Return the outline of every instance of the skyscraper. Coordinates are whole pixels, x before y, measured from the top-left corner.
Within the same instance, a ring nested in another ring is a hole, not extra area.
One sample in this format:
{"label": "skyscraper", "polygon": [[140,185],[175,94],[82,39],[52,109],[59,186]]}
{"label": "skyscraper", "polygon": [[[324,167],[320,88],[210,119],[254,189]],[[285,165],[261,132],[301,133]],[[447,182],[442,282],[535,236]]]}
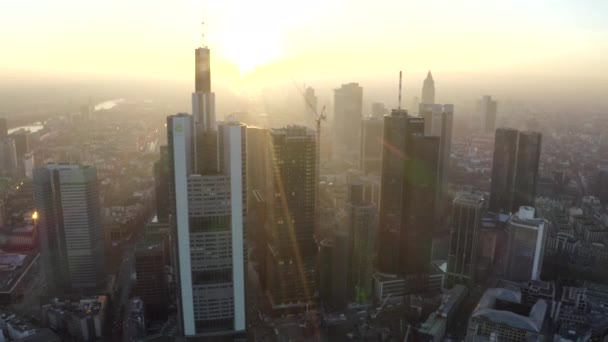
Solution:
{"label": "skyscraper", "polygon": [[437,214],[442,215],[444,211],[443,208],[443,203],[447,196],[448,185],[447,181],[450,161],[454,106],[450,104],[443,105],[439,104],[420,104],[419,115],[425,120],[425,135],[440,137],[440,154],[438,174],[437,195],[436,199],[437,209]]}
{"label": "skyscraper", "polygon": [[484,202],[483,195],[464,193],[459,195],[454,199],[452,209],[452,218],[451,237],[446,276],[446,287],[449,288],[456,284],[468,286],[472,285],[475,280],[475,272],[477,260],[478,236],[478,231],[481,220]]}
{"label": "skyscraper", "polygon": [[315,94],[315,90],[311,87],[307,87],[305,90],[305,101],[304,105],[305,111],[304,110],[305,115],[304,120],[309,121],[313,120],[317,114],[318,106],[318,100]]}
{"label": "skyscraper", "polygon": [[30,152],[29,135],[29,131],[21,130],[12,133],[11,136],[15,142],[16,153],[19,167],[22,167],[22,160],[24,155]]}
{"label": "skyscraper", "polygon": [[536,210],[532,207],[521,206],[519,211],[512,215],[507,224],[507,229],[509,238],[508,243],[508,255],[505,275],[505,279],[520,282],[531,280],[540,280],[546,239],[546,220],[533,217]]}
{"label": "skyscraper", "polygon": [[210,78],[210,50],[206,47],[200,47],[195,50],[195,91],[192,95],[192,107],[194,123],[194,130],[193,132],[195,141],[194,148],[197,157],[194,163],[195,172],[205,174],[218,172],[218,167],[217,162],[218,158],[217,133],[215,107],[215,94],[211,91]]}
{"label": "skyscraper", "polygon": [[192,153],[194,142],[192,131],[193,119],[190,115],[179,114],[168,117],[168,133],[170,160],[172,167],[172,192],[174,219],[174,235],[179,292],[178,304],[181,327],[185,336],[205,336],[209,334],[233,334],[245,331],[245,263],[246,253],[245,242],[246,188],[245,177],[246,163],[245,159],[246,133],[245,126],[238,124],[218,124],[219,171],[211,174],[197,174],[192,172],[196,155]]}
{"label": "skyscraper", "polygon": [[209,48],[201,47],[195,51],[195,92],[192,96],[193,115],[178,114],[167,117],[168,156],[170,173],[171,227],[173,245],[174,269],[176,275],[179,325],[181,333],[186,336],[240,336],[246,331],[245,293],[246,235],[246,126],[236,123],[216,124],[214,96],[210,88]]}
{"label": "skyscraper", "polygon": [[423,83],[421,102],[423,104],[434,104],[435,102],[435,87],[433,78],[430,69],[427,74],[427,76]]}
{"label": "skyscraper", "polygon": [[405,160],[402,208],[403,208],[399,255],[400,261],[399,272],[405,276],[406,284],[406,293],[419,292],[428,290],[428,279],[431,261],[432,237],[435,225],[435,203],[438,175],[440,142],[438,137],[431,137],[419,135],[413,135],[411,143],[411,154]]}
{"label": "skyscraper", "polygon": [[534,202],[535,198],[539,164],[541,145],[541,134],[537,132],[520,132],[518,144],[516,172],[514,188],[514,204],[512,210],[514,211],[523,206],[534,206]]}
{"label": "skyscraper", "polygon": [[359,138],[360,122],[362,118],[362,106],[363,88],[357,83],[350,83],[341,85],[341,88],[334,89],[334,118],[333,122],[334,138],[334,142],[339,148],[348,149],[359,146]]}
{"label": "skyscraper", "polygon": [[157,220],[164,223],[168,222],[170,209],[169,186],[169,158],[167,146],[160,146],[160,159],[154,165],[155,189],[155,195]]}
{"label": "skyscraper", "polygon": [[379,213],[377,269],[382,273],[397,274],[399,270],[399,241],[402,228],[402,216],[404,212],[404,196],[405,160],[411,156],[411,147],[414,134],[424,134],[424,119],[407,116],[407,111],[393,109],[391,114],[384,117],[383,149],[382,156],[381,194],[380,198]]}
{"label": "skyscraper", "polygon": [[273,308],[279,310],[302,309],[313,302],[316,291],[316,244],[314,239],[316,184],[316,135],[312,130],[298,126],[290,126],[280,129],[273,129],[270,134],[270,147],[268,161],[269,170],[268,174],[269,186],[267,225],[267,257],[266,261],[267,281],[267,291]]}
{"label": "skyscraper", "polygon": [[105,284],[104,257],[102,242],[102,231],[100,217],[100,205],[96,169],[92,167],[68,164],[50,164],[43,168],[34,170],[34,195],[36,207],[39,213],[38,225],[42,257],[49,287],[57,291],[73,289],[88,289],[94,291]]}
{"label": "skyscraper", "polygon": [[491,95],[485,95],[477,102],[477,110],[481,123],[482,131],[486,133],[490,133],[494,132],[496,124],[497,105],[497,101],[492,99]]}
{"label": "skyscraper", "polygon": [[374,173],[379,174],[381,171],[382,163],[383,127],[383,123],[382,119],[372,117],[361,120],[361,138],[360,161],[360,170],[365,174]]}
{"label": "skyscraper", "polygon": [[346,226],[349,230],[350,241],[349,256],[350,260],[349,271],[351,292],[351,300],[360,303],[365,303],[371,298],[372,292],[372,285],[373,263],[376,237],[377,223],[377,207],[371,201],[371,196],[367,193],[373,191],[371,185],[360,179],[356,179],[349,183],[348,194],[346,206]]}
{"label": "skyscraper", "polygon": [[388,113],[387,108],[386,108],[384,103],[377,102],[373,102],[371,105],[371,117],[374,118],[382,119],[383,116]]}
{"label": "skyscraper", "polygon": [[435,214],[435,200],[438,176],[440,142],[438,137],[423,136],[425,121],[421,118],[408,116],[406,110],[393,110],[390,116],[385,116],[382,179],[377,247],[377,270],[384,274],[395,274],[404,278],[405,293],[419,292],[428,289],[428,278],[431,259],[431,245]]}
{"label": "skyscraper", "polygon": [[489,210],[497,213],[501,211],[510,212],[513,207],[513,192],[515,180],[517,149],[519,131],[508,128],[500,128],[496,130],[492,169],[491,187],[490,196]]}
{"label": "skyscraper", "polygon": [[499,128],[496,132],[493,161],[490,203],[489,210],[496,212],[516,212],[520,206],[529,206],[534,204],[539,163],[542,135],[536,132],[519,132],[513,129]]}
{"label": "skyscraper", "polygon": [[202,46],[202,47],[195,49],[195,92],[207,93],[211,93],[211,84],[210,61],[210,50],[206,46]]}
{"label": "skyscraper", "polygon": [[437,201],[439,201],[438,206],[438,213],[443,215],[443,205],[448,193],[448,176],[450,168],[450,164],[451,146],[453,126],[454,106],[451,104],[445,104],[443,107],[443,112],[441,118],[440,141],[440,151],[438,177],[438,194]]}

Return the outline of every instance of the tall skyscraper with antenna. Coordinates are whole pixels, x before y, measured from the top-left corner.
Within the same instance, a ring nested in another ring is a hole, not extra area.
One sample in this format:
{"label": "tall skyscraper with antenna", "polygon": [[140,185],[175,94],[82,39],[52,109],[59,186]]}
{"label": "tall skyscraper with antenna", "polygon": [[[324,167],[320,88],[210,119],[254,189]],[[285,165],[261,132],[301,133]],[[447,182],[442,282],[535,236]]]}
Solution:
{"label": "tall skyscraper with antenna", "polygon": [[201,47],[195,51],[195,91],[192,97],[193,115],[179,114],[167,117],[167,127],[171,214],[173,260],[177,286],[178,321],[181,334],[187,337],[208,338],[215,337],[242,338],[246,330],[245,289],[247,248],[245,240],[246,232],[246,126],[238,123],[216,123],[214,95],[210,87],[209,48]]}
{"label": "tall skyscraper with antenna", "polygon": [[381,195],[380,201],[376,267],[379,273],[375,276],[377,288],[384,289],[383,280],[393,282],[399,277],[403,282],[399,294],[418,292],[427,290],[431,253],[431,237],[435,207],[435,194],[438,177],[439,155],[439,137],[424,136],[425,122],[423,118],[409,116],[406,110],[398,108],[393,110],[390,115],[384,116],[384,145],[382,155]]}

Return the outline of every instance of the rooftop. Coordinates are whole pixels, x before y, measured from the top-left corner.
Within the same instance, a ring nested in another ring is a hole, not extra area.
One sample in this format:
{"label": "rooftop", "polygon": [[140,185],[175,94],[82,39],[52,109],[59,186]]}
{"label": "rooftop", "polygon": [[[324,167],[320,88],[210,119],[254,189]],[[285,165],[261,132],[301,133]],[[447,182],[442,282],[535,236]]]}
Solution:
{"label": "rooftop", "polygon": [[5,292],[12,292],[15,287],[21,280],[26,273],[30,268],[34,261],[38,259],[39,254],[22,254],[6,253],[0,250],[0,293]]}
{"label": "rooftop", "polygon": [[541,332],[547,311],[547,303],[542,299],[537,301],[531,308],[527,309],[521,302],[521,293],[518,291],[500,288],[492,288],[487,290],[482,297],[472,315],[472,318],[483,318],[491,321],[495,323],[538,333]]}
{"label": "rooftop", "polygon": [[97,315],[100,311],[103,312],[107,303],[107,296],[103,295],[98,296],[92,296],[82,297],[78,300],[62,299],[56,298],[52,299],[50,303],[42,306],[43,309],[62,313],[67,312],[74,314],[80,317],[84,317],[92,315]]}

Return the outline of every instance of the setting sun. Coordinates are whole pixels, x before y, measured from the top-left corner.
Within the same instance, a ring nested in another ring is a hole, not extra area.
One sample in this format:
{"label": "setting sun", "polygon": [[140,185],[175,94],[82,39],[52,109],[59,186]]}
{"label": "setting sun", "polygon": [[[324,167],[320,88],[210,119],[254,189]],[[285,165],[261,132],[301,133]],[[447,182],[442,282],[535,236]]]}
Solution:
{"label": "setting sun", "polygon": [[234,64],[239,68],[241,76],[247,73],[253,72],[255,68],[272,62],[278,59],[281,55],[280,21],[274,20],[263,20],[268,17],[263,12],[263,8],[253,3],[243,3],[239,6],[245,6],[231,16],[231,24],[221,31],[210,37],[210,39],[225,59]]}

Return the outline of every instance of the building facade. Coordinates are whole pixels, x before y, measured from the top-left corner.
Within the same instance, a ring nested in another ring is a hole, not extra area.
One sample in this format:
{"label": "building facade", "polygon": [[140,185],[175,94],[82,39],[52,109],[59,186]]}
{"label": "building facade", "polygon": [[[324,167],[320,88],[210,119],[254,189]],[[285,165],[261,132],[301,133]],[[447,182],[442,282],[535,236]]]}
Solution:
{"label": "building facade", "polygon": [[316,187],[316,137],[312,130],[298,126],[289,126],[281,129],[273,129],[270,134],[270,146],[268,158],[268,174],[269,186],[267,204],[266,236],[267,240],[266,267],[266,288],[273,308],[279,310],[300,310],[313,303],[317,295],[316,284],[316,253],[317,247],[314,239]]}
{"label": "building facade", "polygon": [[382,166],[383,132],[383,122],[381,118],[367,118],[361,121],[361,137],[360,160],[359,169],[365,174],[373,173],[376,174],[380,174]]}
{"label": "building facade", "polygon": [[491,95],[484,95],[477,103],[477,111],[480,119],[482,132],[486,133],[490,133],[494,132],[496,125],[497,105],[497,101],[492,99]]}
{"label": "building facade", "polygon": [[333,142],[339,148],[347,150],[359,146],[360,123],[362,118],[362,108],[363,88],[357,83],[343,84],[340,88],[334,89],[334,116],[333,123],[334,137]]}
{"label": "building facade", "polygon": [[508,252],[507,269],[505,273],[505,279],[520,282],[531,280],[540,280],[547,232],[546,221],[534,217],[535,209],[531,207],[520,207],[519,211],[511,216],[507,224],[508,234]]}
{"label": "building facade", "polygon": [[59,291],[69,289],[96,289],[105,284],[104,255],[100,212],[100,204],[96,169],[92,167],[69,164],[49,164],[34,171],[34,197],[36,207],[39,213],[38,226],[42,259],[45,264],[47,279],[50,287]]}
{"label": "building facade", "polygon": [[423,83],[421,102],[423,104],[429,104],[431,105],[435,103],[435,87],[433,78],[430,69],[427,74],[427,76]]}
{"label": "building facade", "polygon": [[351,289],[351,300],[358,303],[365,303],[372,297],[372,285],[373,263],[376,239],[377,221],[377,206],[370,200],[370,196],[366,196],[366,192],[371,192],[372,184],[367,184],[361,180],[350,181],[348,199],[346,206],[346,228],[349,229],[350,243],[349,259],[350,277],[349,281]]}
{"label": "building facade", "polygon": [[450,288],[455,284],[459,284],[467,286],[472,285],[475,280],[475,272],[477,265],[478,240],[479,236],[478,232],[484,205],[484,200],[483,195],[462,193],[453,200],[452,213],[452,223],[450,249],[448,257],[448,261],[446,279],[446,287]]}

